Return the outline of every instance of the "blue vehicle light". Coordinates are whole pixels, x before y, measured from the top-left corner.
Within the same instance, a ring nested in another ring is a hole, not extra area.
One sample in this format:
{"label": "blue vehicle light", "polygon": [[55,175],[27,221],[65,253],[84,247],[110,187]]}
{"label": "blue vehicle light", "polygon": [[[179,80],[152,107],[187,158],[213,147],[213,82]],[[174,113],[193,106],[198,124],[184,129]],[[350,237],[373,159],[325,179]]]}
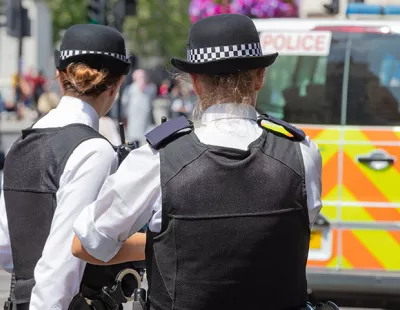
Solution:
{"label": "blue vehicle light", "polygon": [[356,14],[366,14],[379,15],[384,13],[384,8],[380,5],[368,5],[361,3],[352,3],[348,5],[346,13],[347,15]]}
{"label": "blue vehicle light", "polygon": [[400,5],[386,5],[388,6],[384,7],[384,14],[387,15],[400,15]]}

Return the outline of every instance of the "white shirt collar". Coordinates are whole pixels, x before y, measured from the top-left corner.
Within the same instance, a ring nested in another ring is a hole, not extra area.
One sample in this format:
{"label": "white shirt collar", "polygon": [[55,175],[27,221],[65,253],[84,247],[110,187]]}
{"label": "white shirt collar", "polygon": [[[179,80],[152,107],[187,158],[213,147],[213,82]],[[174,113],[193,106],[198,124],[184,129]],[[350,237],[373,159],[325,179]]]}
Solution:
{"label": "white shirt collar", "polygon": [[247,104],[223,103],[225,104],[216,104],[210,107],[205,110],[202,116],[201,122],[204,124],[208,122],[224,119],[247,119],[257,121],[257,112],[254,107]]}
{"label": "white shirt collar", "polygon": [[74,114],[79,122],[89,126],[98,131],[99,129],[99,116],[93,107],[89,104],[80,99],[73,97],[67,96],[63,96],[58,104],[56,109],[63,113]]}

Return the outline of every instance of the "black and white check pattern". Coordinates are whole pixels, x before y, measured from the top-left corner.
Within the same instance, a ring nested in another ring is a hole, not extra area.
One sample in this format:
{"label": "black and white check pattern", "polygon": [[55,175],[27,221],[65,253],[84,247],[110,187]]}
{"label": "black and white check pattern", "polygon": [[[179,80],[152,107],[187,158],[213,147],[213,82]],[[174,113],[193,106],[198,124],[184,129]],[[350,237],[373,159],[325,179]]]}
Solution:
{"label": "black and white check pattern", "polygon": [[227,46],[213,47],[209,47],[196,49],[192,49],[188,50],[187,55],[187,61],[194,63],[201,63],[223,59],[235,58],[242,57],[252,57],[263,56],[262,51],[260,43],[250,43],[248,44],[233,45]]}
{"label": "black and white check pattern", "polygon": [[64,60],[70,57],[79,55],[90,54],[95,54],[108,55],[123,61],[125,62],[129,62],[129,58],[125,55],[124,55],[113,53],[98,51],[75,50],[63,50],[61,51],[60,52],[60,56],[61,60]]}

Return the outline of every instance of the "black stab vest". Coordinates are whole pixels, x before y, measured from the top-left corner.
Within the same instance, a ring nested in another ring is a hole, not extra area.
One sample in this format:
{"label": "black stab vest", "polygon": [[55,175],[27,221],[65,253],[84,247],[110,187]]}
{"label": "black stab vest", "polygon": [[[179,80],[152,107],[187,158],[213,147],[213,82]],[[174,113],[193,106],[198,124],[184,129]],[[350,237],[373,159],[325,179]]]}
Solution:
{"label": "black stab vest", "polygon": [[206,145],[200,142],[193,132],[180,136],[160,149],[162,200],[162,228],[160,233],[148,232],[146,250],[147,269],[149,285],[149,309],[156,310],[218,310],[222,309],[281,310],[299,309],[307,303],[306,265],[308,256],[310,234],[305,179],[304,165],[299,143],[277,133],[265,130],[262,135],[250,145],[247,151],[230,148]]}
{"label": "black stab vest", "polygon": [[[12,298],[13,302],[17,304],[24,304],[29,303],[32,289],[35,284],[34,275],[34,269],[42,254],[43,249],[49,233],[54,213],[57,206],[56,194],[59,188],[59,181],[68,160],[73,151],[84,141],[94,138],[105,138],[95,130],[88,126],[81,124],[72,124],[67,126],[58,128],[30,128],[22,131],[22,135],[14,144],[6,156],[4,171],[4,193],[16,282]],[[103,286],[113,284],[116,276],[122,269],[132,268],[131,262],[118,265],[108,266],[94,266],[87,263],[81,285],[81,291],[86,298],[97,299]],[[137,286],[136,280],[132,277],[127,276],[123,279],[127,297]]]}

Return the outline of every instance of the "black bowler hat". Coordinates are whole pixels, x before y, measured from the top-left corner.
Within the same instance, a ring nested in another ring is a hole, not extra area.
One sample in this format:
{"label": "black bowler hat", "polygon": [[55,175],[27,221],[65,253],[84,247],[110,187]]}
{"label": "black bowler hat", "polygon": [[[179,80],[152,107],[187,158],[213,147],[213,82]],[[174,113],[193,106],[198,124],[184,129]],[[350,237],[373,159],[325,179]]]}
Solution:
{"label": "black bowler hat", "polygon": [[107,26],[91,24],[78,24],[67,29],[63,37],[60,49],[55,51],[55,60],[56,68],[61,71],[65,70],[70,63],[83,63],[92,68],[100,70],[105,69],[114,74],[128,74],[130,67],[130,57],[127,57],[125,41],[121,33],[115,29]]}
{"label": "black bowler hat", "polygon": [[268,67],[274,62],[278,55],[278,53],[263,55],[259,37],[257,30],[252,20],[248,16],[237,14],[222,14],[202,19],[193,25],[190,31],[187,48],[187,61],[172,57],[171,62],[174,67],[182,71],[190,73],[221,74],[230,73]]}

